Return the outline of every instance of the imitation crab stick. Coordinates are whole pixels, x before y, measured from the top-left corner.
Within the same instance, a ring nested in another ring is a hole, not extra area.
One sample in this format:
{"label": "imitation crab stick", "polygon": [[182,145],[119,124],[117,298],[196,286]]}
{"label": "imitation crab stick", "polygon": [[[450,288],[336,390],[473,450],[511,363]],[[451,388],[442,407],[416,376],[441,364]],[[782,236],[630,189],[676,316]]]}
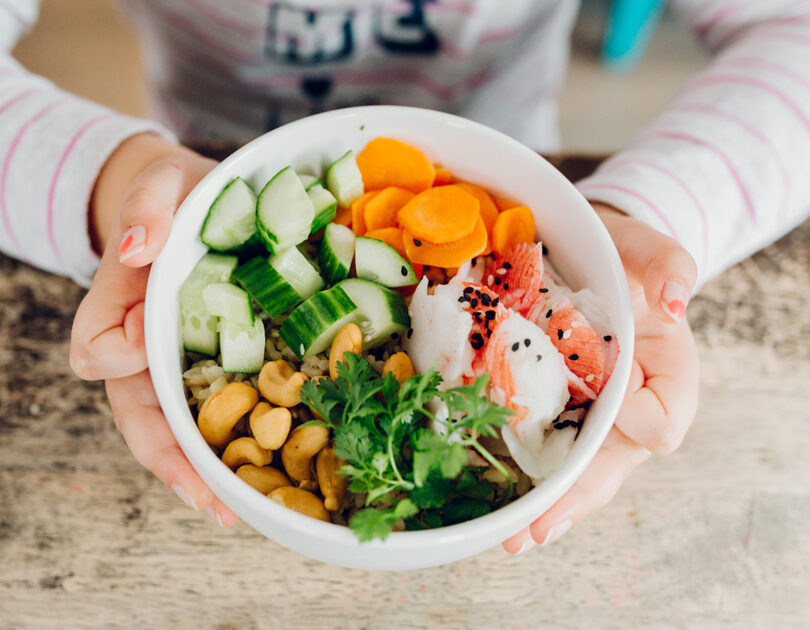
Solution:
{"label": "imitation crab stick", "polygon": [[480,204],[475,197],[455,184],[429,189],[417,195],[401,208],[398,214],[398,220],[401,226],[416,238],[439,244],[451,243],[463,239],[472,233],[480,216]]}
{"label": "imitation crab stick", "polygon": [[413,262],[444,268],[454,268],[481,254],[486,248],[488,235],[483,221],[478,214],[472,233],[467,236],[453,242],[445,243],[435,243],[416,237],[407,230],[403,230],[403,240],[408,259]]}
{"label": "imitation crab stick", "polygon": [[535,241],[536,231],[534,217],[530,209],[524,206],[518,206],[501,212],[495,220],[492,230],[492,250],[499,254],[520,243],[531,243]]}
{"label": "imitation crab stick", "polygon": [[403,142],[390,138],[376,138],[368,143],[364,149],[357,155],[357,164],[360,170],[366,191],[379,190],[391,186],[403,187],[417,194],[433,186],[436,175],[434,165],[420,150]]}
{"label": "imitation crab stick", "polygon": [[365,205],[377,194],[377,190],[372,192],[366,193],[351,204],[351,226],[356,235],[361,236],[365,234],[366,230],[364,215]]}
{"label": "imitation crab stick", "polygon": [[366,202],[364,209],[364,217],[365,229],[369,231],[397,226],[397,215],[400,209],[414,197],[414,193],[405,189],[392,186],[380,191]]}

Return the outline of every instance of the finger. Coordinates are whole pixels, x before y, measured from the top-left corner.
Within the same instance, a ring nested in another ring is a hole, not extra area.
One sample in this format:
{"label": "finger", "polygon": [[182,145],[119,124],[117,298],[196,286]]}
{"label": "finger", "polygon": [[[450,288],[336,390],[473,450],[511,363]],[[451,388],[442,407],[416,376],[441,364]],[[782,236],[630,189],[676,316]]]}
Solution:
{"label": "finger", "polygon": [[552,543],[592,512],[606,505],[613,497],[634,468],[649,458],[650,452],[632,441],[615,428],[613,428],[599,451],[582,475],[561,499],[527,528],[505,541],[502,545],[506,551],[513,554],[525,551],[536,543],[542,546]]}
{"label": "finger", "polygon": [[617,428],[629,438],[656,454],[668,454],[676,450],[683,440],[695,416],[698,399],[699,364],[695,344],[688,326],[684,323],[667,334],[649,338],[642,337],[636,344],[636,353],[627,393],[616,419]]}
{"label": "finger", "polygon": [[215,162],[190,154],[160,161],[139,175],[137,181],[127,193],[120,209],[121,234],[118,253],[120,262],[130,267],[139,267],[151,263],[162,249],[170,233],[173,215],[184,199]]}
{"label": "finger", "polygon": [[196,510],[206,511],[213,520],[222,526],[229,526],[238,521],[238,517],[213,494],[193,468],[174,437],[156,399],[148,371],[144,371],[138,374],[121,379],[108,380],[106,385],[115,423],[136,460],[153,473],[159,479],[168,486],[188,505]]}
{"label": "finger", "polygon": [[102,258],[91,288],[80,304],[72,328],[70,344],[70,366],[79,377],[88,380],[107,378],[118,378],[142,372],[147,366],[144,344],[143,320],[144,314],[143,298],[148,277],[148,268],[130,269],[119,264],[115,248],[108,248]]}
{"label": "finger", "polygon": [[642,284],[646,300],[652,313],[660,320],[668,322],[678,322],[684,319],[687,305],[697,277],[697,267],[691,255],[673,239],[655,230],[649,226],[635,219],[615,213],[601,215],[613,239],[628,274]]}

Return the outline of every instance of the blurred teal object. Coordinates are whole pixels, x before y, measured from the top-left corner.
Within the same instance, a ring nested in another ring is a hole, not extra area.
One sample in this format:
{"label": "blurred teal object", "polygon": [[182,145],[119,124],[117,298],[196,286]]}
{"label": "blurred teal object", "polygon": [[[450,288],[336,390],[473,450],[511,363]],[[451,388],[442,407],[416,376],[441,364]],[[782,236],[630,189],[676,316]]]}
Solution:
{"label": "blurred teal object", "polygon": [[603,48],[603,62],[612,69],[618,71],[627,71],[636,65],[643,55],[657,24],[665,4],[665,0],[613,0],[609,22]]}

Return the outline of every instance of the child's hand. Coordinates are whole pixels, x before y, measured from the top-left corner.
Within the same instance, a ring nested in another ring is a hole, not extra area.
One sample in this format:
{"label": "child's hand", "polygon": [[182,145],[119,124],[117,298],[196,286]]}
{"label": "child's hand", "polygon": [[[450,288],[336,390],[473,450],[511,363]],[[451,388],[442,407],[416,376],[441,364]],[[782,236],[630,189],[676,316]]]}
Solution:
{"label": "child's hand", "polygon": [[614,425],[604,444],[582,476],[560,500],[527,528],[504,542],[504,548],[511,553],[518,553],[538,543],[551,543],[591,512],[607,504],[633,469],[653,454],[669,454],[680,445],[695,415],[698,390],[698,358],[692,335],[684,316],[687,303],[696,278],[696,268],[692,257],[674,241],[641,222],[606,206],[593,204],[609,231],[622,258],[630,285],[635,321],[635,356],[627,393]]}
{"label": "child's hand", "polygon": [[115,422],[136,459],[176,492],[185,503],[197,509],[206,510],[215,521],[228,526],[238,518],[213,495],[196,473],[179,447],[162,413],[148,374],[143,331],[144,299],[150,264],[161,250],[169,234],[174,212],[193,187],[216,163],[153,135],[140,135],[125,141],[111,157],[102,170],[93,193],[90,222],[94,244],[103,255],[91,288],[78,309],[71,337],[70,364],[76,375],[89,380],[104,379]]}

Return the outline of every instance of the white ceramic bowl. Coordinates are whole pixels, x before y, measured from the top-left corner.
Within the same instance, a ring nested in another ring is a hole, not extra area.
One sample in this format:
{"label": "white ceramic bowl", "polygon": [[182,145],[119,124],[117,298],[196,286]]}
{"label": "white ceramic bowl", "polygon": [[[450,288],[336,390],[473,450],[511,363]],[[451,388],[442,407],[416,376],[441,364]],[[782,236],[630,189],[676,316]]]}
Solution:
{"label": "white ceramic bowl", "polygon": [[[555,168],[527,147],[498,132],[468,120],[435,111],[399,107],[379,106],[339,110],[306,118],[263,135],[229,157],[200,182],[178,210],[168,242],[151,269],[146,298],[146,345],[152,380],[168,422],[187,458],[215,494],[247,523],[272,540],[306,556],[346,567],[377,570],[402,570],[436,566],[468,557],[497,545],[532,522],[558,500],[582,473],[605,439],[621,403],[630,372],[633,349],[633,328],[629,293],[619,257],[607,233],[585,199]],[[539,235],[548,246],[550,259],[572,288],[589,287],[604,297],[622,350],[611,379],[591,408],[581,432],[564,464],[555,474],[521,498],[485,516],[460,524],[433,530],[393,533],[387,540],[359,543],[348,528],[311,519],[277,504],[245,484],[220,461],[203,440],[186,403],[182,385],[178,303],[178,289],[206,249],[197,236],[210,204],[229,180],[238,175],[260,185],[284,165],[317,172],[348,149],[358,150],[377,136],[392,136],[419,147],[434,161],[447,167],[454,176],[476,183],[503,197],[514,199],[533,208]]]}

